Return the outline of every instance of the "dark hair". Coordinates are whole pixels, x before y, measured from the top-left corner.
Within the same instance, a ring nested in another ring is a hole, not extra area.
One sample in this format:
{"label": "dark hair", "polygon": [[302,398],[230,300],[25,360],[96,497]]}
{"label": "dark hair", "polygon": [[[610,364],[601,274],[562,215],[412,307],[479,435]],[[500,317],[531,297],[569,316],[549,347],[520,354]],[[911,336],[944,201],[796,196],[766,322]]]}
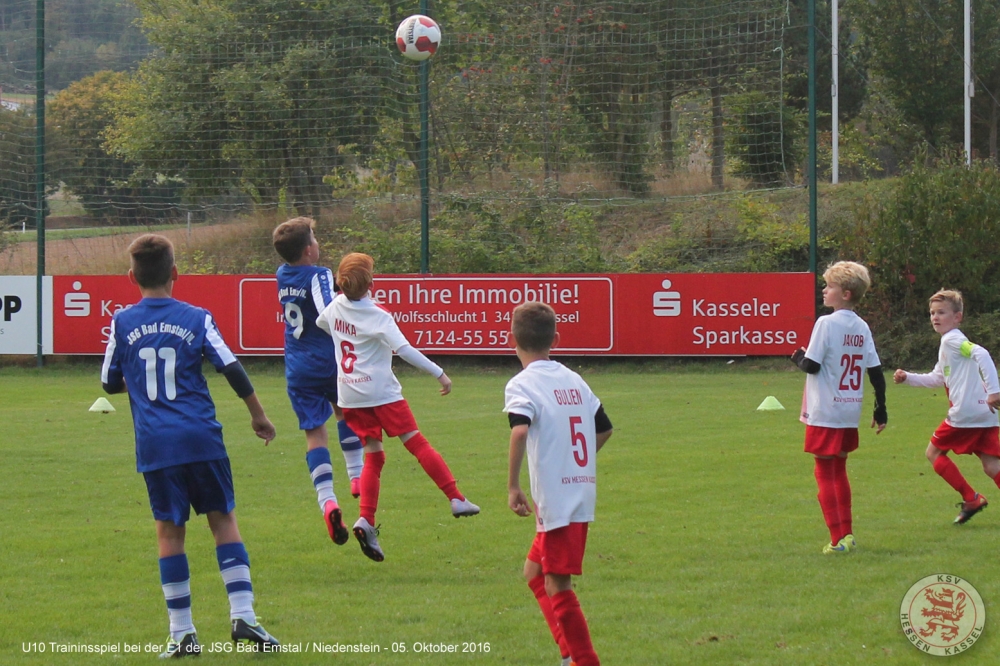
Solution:
{"label": "dark hair", "polygon": [[361,253],[351,253],[343,257],[338,267],[336,275],[336,281],[342,291],[350,300],[359,300],[367,294],[373,282],[373,272],[374,262],[371,256]]}
{"label": "dark hair", "polygon": [[141,287],[149,289],[165,286],[170,281],[172,269],[174,265],[174,255],[173,246],[170,240],[164,236],[152,234],[146,234],[135,239],[128,248],[131,260],[131,268],[136,281]]}
{"label": "dark hair", "polygon": [[527,352],[547,352],[553,344],[556,328],[556,320],[555,313],[552,307],[544,303],[538,302],[526,302],[516,307],[513,312],[512,323],[512,332],[519,347]]}
{"label": "dark hair", "polygon": [[307,217],[296,217],[283,222],[274,230],[272,238],[275,249],[286,262],[293,263],[299,260],[306,249],[311,244],[313,231],[315,227],[315,220]]}

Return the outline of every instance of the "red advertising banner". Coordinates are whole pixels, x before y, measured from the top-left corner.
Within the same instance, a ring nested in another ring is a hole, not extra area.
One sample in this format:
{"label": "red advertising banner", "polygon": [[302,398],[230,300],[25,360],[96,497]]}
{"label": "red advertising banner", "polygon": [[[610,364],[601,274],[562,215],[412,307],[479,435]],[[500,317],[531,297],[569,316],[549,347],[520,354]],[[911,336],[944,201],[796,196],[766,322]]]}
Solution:
{"label": "red advertising banner", "polygon": [[[784,274],[459,275],[376,275],[372,293],[392,314],[413,347],[432,354],[510,354],[510,312],[519,303],[538,300],[551,304],[556,312],[561,339],[558,353],[581,355],[785,355],[806,344],[814,319],[814,277],[807,273]],[[174,296],[210,310],[228,344],[238,355],[280,355],[283,351],[283,324],[274,276],[183,275],[175,285]],[[101,354],[104,350],[113,313],[140,300],[138,290],[125,276],[57,276],[53,278],[53,354]]]}

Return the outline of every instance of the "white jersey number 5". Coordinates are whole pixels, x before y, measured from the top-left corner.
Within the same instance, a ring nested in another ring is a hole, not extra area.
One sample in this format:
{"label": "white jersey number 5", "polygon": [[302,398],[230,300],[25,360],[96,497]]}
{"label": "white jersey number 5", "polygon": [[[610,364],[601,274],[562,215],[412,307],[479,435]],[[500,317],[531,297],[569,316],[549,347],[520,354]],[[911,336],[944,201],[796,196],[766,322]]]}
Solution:
{"label": "white jersey number 5", "polygon": [[578,466],[585,467],[588,462],[588,457],[587,444],[585,434],[576,430],[577,426],[583,423],[582,417],[572,415],[569,419],[572,436],[572,446],[574,459]]}

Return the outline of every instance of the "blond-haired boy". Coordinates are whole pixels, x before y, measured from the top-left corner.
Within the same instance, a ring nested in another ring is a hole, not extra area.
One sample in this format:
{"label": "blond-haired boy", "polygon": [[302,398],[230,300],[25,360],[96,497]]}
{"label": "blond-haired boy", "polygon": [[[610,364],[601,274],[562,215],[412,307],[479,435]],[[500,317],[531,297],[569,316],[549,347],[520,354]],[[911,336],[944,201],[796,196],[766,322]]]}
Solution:
{"label": "blond-haired boy", "polygon": [[958,328],[962,321],[964,308],[962,294],[956,290],[940,290],[929,298],[930,320],[935,331],[941,335],[938,360],[931,373],[919,374],[897,369],[893,375],[894,382],[923,387],[945,387],[950,404],[948,416],[933,434],[925,453],[937,473],[962,496],[959,515],[954,519],[954,524],[963,524],[988,505],[986,498],[974,490],[947,454],[976,454],[980,459],[985,473],[1000,487],[1000,423],[996,410],[1000,405],[1000,385],[995,364],[986,349],[971,342]]}
{"label": "blond-haired boy", "polygon": [[871,426],[881,433],[887,422],[885,399],[885,381],[870,329],[865,321],[853,311],[872,284],[867,269],[856,262],[841,261],[830,266],[824,273],[823,305],[833,308],[833,313],[819,317],[814,326],[808,348],[801,348],[792,355],[792,361],[807,374],[800,420],[806,424],[805,451],[815,456],[814,474],[818,487],[818,498],[831,541],[823,547],[823,554],[850,553],[857,545],[853,534],[852,497],[846,467],[847,455],[858,448],[858,431],[863,399],[863,375],[866,371],[875,392],[875,408]]}

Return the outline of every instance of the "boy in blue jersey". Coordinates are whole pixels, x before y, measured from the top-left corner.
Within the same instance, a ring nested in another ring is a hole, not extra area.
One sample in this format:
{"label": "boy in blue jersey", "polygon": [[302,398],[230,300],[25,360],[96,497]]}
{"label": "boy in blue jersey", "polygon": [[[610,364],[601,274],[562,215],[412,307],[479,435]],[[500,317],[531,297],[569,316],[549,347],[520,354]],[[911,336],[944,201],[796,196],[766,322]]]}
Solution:
{"label": "boy in blue jersey", "polygon": [[314,234],[315,220],[305,217],[296,217],[281,224],[273,231],[273,244],[279,255],[287,262],[278,268],[276,275],[278,291],[285,322],[285,359],[287,390],[293,408],[299,420],[299,428],[305,431],[307,447],[306,461],[330,538],[339,546],[350,540],[333,487],[333,478],[326,423],[333,413],[336,417],[340,445],[345,459],[352,495],[357,498],[360,493],[360,478],[363,466],[363,444],[343,419],[343,415],[337,404],[337,369],[335,351],[331,337],[316,325],[317,316],[333,299],[336,287],[331,270],[316,265],[319,257],[319,246]]}
{"label": "boy in blue jersey", "polygon": [[102,383],[108,394],[128,390],[135,431],[137,468],[144,476],[156,525],[161,579],[170,621],[170,636],[161,658],[196,656],[201,652],[192,619],[189,569],[185,549],[186,524],[193,506],[197,514],[205,514],[216,543],[217,558],[231,606],[231,636],[234,642],[247,639],[258,650],[278,649],[279,643],[256,621],[248,557],[237,525],[231,470],[215,408],[201,367],[205,357],[222,373],[249,409],[253,431],[267,444],[276,435],[243,368],[223,340],[209,312],[172,298],[172,287],[178,276],[171,243],[167,238],[151,234],[138,237],[129,248],[131,263],[129,279],[138,286],[142,299],[137,304],[114,314],[102,371]]}

